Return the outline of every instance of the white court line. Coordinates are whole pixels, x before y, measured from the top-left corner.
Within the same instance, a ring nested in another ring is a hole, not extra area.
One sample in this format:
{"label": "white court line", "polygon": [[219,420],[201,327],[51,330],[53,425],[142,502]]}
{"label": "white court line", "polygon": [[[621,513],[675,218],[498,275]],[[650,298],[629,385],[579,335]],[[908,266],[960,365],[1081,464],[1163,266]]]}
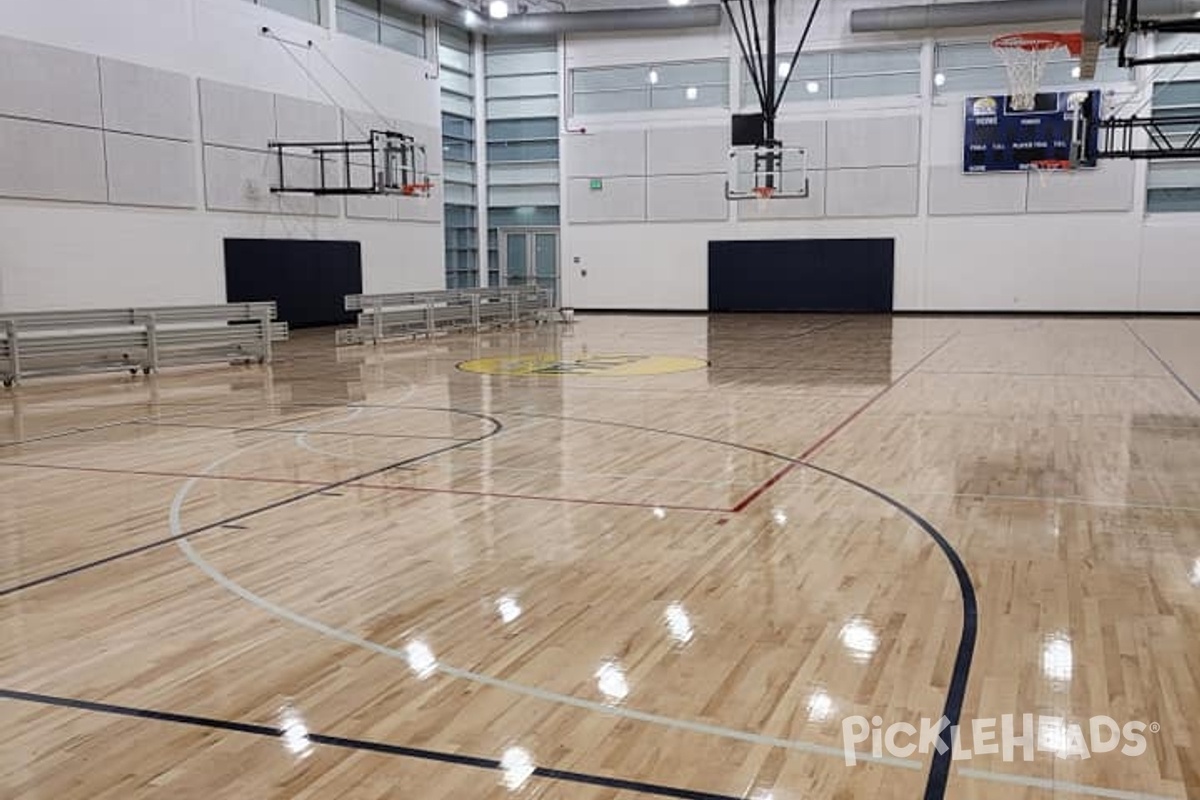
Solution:
{"label": "white court line", "polygon": [[[769,736],[607,704],[517,683],[438,662],[434,670],[448,677],[465,680],[537,699],[561,704],[601,714],[717,737],[837,758],[845,760],[843,748]],[[234,581],[197,553],[184,534],[180,513],[189,493],[207,474],[249,450],[266,445],[270,441],[258,443],[220,457],[184,483],[173,498],[169,512],[170,531],[183,555],[216,584],[267,613],[332,639],[405,662],[408,658],[404,651],[374,642],[342,629],[336,628],[277,604],[253,592]],[[1040,778],[964,768],[958,768],[957,774],[975,779],[1118,800],[1181,800],[1177,797],[1131,792]],[[857,760],[910,770],[924,770],[924,762],[856,752]]]}

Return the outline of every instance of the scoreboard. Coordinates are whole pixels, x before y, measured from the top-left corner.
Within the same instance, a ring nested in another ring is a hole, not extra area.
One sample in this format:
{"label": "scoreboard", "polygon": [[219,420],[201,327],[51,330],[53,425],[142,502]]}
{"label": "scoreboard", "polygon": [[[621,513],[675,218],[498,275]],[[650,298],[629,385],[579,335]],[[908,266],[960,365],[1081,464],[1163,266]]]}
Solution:
{"label": "scoreboard", "polygon": [[[1087,91],[1038,93],[1033,110],[1019,111],[1011,109],[1005,95],[970,97],[966,99],[963,171],[969,173],[1026,171],[1032,162],[1046,160],[1070,160],[1076,116],[1093,119],[1092,110],[1099,108],[1100,95],[1098,90]],[[1084,134],[1084,157],[1079,160],[1079,167],[1095,167],[1099,129],[1089,123]]]}

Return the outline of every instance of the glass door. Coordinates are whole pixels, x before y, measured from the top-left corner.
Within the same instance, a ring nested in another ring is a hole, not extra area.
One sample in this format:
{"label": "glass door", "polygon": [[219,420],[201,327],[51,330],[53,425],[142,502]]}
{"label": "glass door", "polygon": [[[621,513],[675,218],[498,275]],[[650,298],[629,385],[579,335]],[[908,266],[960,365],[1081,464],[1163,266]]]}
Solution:
{"label": "glass door", "polygon": [[501,283],[506,286],[537,286],[551,291],[553,302],[558,303],[559,259],[558,229],[509,228],[500,229]]}

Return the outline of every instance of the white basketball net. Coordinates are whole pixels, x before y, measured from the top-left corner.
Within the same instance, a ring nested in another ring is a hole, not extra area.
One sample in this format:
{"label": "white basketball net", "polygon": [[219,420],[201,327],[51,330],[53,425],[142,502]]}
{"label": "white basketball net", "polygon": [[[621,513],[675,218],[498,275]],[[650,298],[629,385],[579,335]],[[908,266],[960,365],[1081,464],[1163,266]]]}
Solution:
{"label": "white basketball net", "polygon": [[1037,95],[1048,60],[1055,50],[1066,47],[1065,43],[1041,34],[1014,34],[997,38],[993,42],[993,49],[1006,66],[1009,80],[1009,105],[1013,110],[1026,111],[1034,109]]}

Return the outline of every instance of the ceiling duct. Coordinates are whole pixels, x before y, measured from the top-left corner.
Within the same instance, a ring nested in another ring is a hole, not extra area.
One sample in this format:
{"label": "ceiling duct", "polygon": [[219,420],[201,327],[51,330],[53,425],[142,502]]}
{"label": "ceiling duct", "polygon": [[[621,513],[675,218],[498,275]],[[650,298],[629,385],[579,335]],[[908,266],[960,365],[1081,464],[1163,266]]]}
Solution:
{"label": "ceiling duct", "polygon": [[515,36],[543,36],[570,33],[592,33],[667,30],[718,26],[722,19],[719,5],[619,9],[575,12],[547,12],[512,15],[504,19],[493,19],[449,0],[388,0],[388,5],[420,15],[433,17],[477,33],[498,37]]}
{"label": "ceiling duct", "polygon": [[[975,27],[1021,26],[1027,29],[1033,24],[1081,20],[1084,15],[1084,2],[1079,0],[986,0],[982,2],[955,2],[918,5],[854,9],[850,16],[850,28],[853,33],[918,31],[932,29]],[[1143,16],[1164,18],[1192,15],[1200,10],[1200,0],[1140,0],[1139,11]]]}

